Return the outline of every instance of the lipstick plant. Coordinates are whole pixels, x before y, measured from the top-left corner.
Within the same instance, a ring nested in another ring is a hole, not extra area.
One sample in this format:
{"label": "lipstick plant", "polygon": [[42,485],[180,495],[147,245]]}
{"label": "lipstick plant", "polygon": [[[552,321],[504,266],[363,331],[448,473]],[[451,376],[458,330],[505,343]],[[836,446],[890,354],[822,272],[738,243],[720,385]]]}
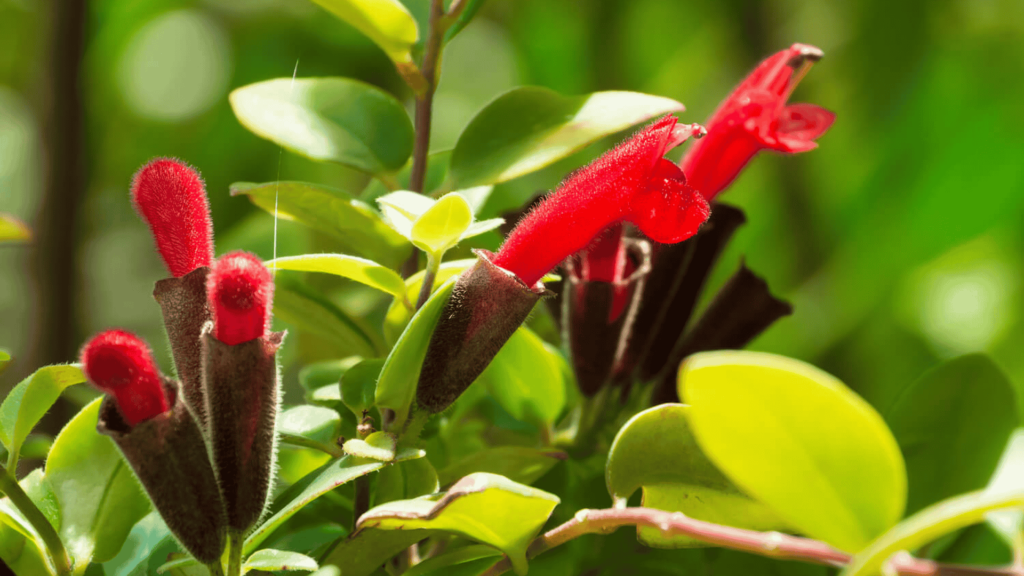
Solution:
{"label": "lipstick plant", "polygon": [[[154,286],[155,307],[141,313],[162,316],[174,365],[161,371],[146,341],[113,327],[83,342],[78,362],[43,368],[17,386],[0,406],[0,438],[8,456],[0,480],[0,557],[16,575],[203,574],[236,576],[253,571],[338,575],[623,574],[1020,574],[1022,489],[985,490],[1010,432],[1021,422],[1013,390],[994,364],[979,356],[954,359],[905,388],[884,415],[832,376],[796,359],[741,349],[793,309],[769,290],[770,269],[757,274],[742,264],[696,314],[711,270],[748,215],[718,200],[761,150],[790,154],[812,151],[836,118],[822,106],[788,102],[801,79],[824,54],[813,46],[795,43],[760,62],[704,123],[694,123],[678,101],[629,91],[566,96],[541,88],[518,88],[493,100],[468,124],[451,152],[428,154],[432,103],[443,47],[472,17],[480,1],[432,2],[427,26],[419,26],[398,1],[314,1],[379,43],[408,85],[414,118],[394,95],[347,78],[273,79],[238,88],[229,97],[236,116],[254,134],[316,161],[340,163],[368,175],[362,192],[303,182],[236,183],[229,191],[277,217],[305,224],[336,243],[337,253],[286,254],[268,261],[246,252],[216,253],[207,192],[198,170],[177,159],[154,159],[130,178],[130,200],[149,229],[169,275]],[[549,166],[600,140],[609,150],[569,174],[529,207],[501,218],[486,207],[493,187]],[[98,395],[56,437],[41,470],[17,466],[28,434],[65,388],[85,381]],[[390,305],[356,318],[302,280],[308,274],[330,274],[384,293]],[[963,451],[933,443],[949,426],[938,404],[997,398],[984,429],[965,427]],[[1007,567],[951,565],[978,534],[963,529],[981,522],[1006,539]],[[295,347],[304,398],[282,398],[281,346]],[[665,155],[685,146],[678,164]],[[936,405],[925,417],[912,406]]]}

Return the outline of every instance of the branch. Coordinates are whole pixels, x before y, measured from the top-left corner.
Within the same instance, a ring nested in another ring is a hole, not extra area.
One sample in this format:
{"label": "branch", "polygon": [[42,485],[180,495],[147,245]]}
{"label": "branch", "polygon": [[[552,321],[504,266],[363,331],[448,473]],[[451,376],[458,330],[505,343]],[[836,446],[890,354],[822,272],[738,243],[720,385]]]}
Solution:
{"label": "branch", "polygon": [[[778,559],[795,560],[836,567],[843,566],[851,561],[852,556],[823,542],[776,532],[760,532],[715,524],[687,517],[679,512],[672,513],[649,508],[629,508],[579,511],[573,519],[549,531],[532,542],[526,554],[531,558],[581,536],[593,533],[608,534],[626,525],[659,529],[664,536],[687,536],[705,543]],[[920,576],[984,575],[989,576],[1020,576],[1020,572],[1011,569],[992,569],[941,565],[930,560],[918,559],[904,553],[893,556],[888,565],[896,574]],[[511,569],[511,562],[505,557],[481,576],[497,576]]]}
{"label": "branch", "polygon": [[429,31],[425,46],[422,67],[422,74],[426,81],[426,90],[417,97],[415,115],[415,139],[412,168],[410,178],[410,190],[421,193],[423,192],[429,146],[432,112],[432,104],[437,82],[437,71],[439,66],[440,52],[444,31],[440,21],[444,14],[442,0],[431,0],[429,23]]}
{"label": "branch", "polygon": [[40,510],[19,485],[16,479],[4,468],[0,465],[0,489],[11,501],[31,525],[42,540],[58,575],[72,574],[71,562],[59,535]]}

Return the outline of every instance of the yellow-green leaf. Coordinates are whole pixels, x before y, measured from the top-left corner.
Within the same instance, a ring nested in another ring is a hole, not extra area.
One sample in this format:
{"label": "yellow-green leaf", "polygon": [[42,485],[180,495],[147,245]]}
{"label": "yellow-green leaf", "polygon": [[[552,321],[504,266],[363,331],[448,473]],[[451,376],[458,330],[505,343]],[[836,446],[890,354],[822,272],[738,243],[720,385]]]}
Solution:
{"label": "yellow-green leaf", "polygon": [[406,8],[397,0],[312,0],[358,30],[383,49],[386,54],[396,63],[411,62],[411,49],[418,41],[418,32],[415,20]]}
{"label": "yellow-green leaf", "polygon": [[405,282],[398,274],[389,268],[367,259],[343,254],[309,254],[297,256],[283,257],[267,261],[266,266],[273,270],[285,270],[328,273],[350,279],[383,291],[401,298],[405,292]]}

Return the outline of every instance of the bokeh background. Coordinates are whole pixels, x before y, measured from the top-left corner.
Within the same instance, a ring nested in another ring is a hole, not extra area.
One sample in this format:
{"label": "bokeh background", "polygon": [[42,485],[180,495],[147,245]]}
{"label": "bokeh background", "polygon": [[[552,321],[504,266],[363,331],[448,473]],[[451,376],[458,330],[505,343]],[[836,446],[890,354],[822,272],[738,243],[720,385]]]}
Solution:
{"label": "bokeh background", "polygon": [[[720,283],[743,259],[797,310],[767,332],[753,347],[804,358],[835,374],[879,406],[888,402],[886,391],[915,378],[942,359],[971,351],[987,351],[1019,382],[1024,380],[1024,213],[1024,3],[1017,0],[871,0],[859,2],[800,0],[489,0],[473,23],[448,46],[435,107],[433,150],[451,148],[464,124],[489,100],[517,85],[544,85],[569,95],[615,88],[669,96],[687,104],[684,121],[701,121],[759,59],[796,41],[819,45],[826,54],[793,96],[836,110],[839,119],[814,152],[793,157],[761,155],[721,199],[744,208],[749,217],[714,276]],[[267,259],[273,255],[273,219],[244,200],[228,196],[228,184],[238,181],[306,180],[358,191],[366,179],[343,167],[315,164],[248,133],[234,118],[226,96],[235,87],[276,77],[350,76],[411,99],[386,56],[368,40],[307,0],[0,0],[0,208],[29,222],[37,237],[29,246],[0,247],[0,345],[17,359],[0,378],[0,393],[42,364],[71,361],[87,335],[113,325],[137,331],[151,341],[169,368],[157,306],[150,297],[153,283],[165,275],[145,227],[130,207],[127,188],[134,170],[154,156],[177,156],[199,167],[207,182],[220,252],[244,247]],[[488,217],[519,204],[613,144],[609,139],[545,171],[499,186],[487,207]],[[329,241],[281,221],[277,255],[332,249]],[[338,284],[332,292],[341,308],[361,315],[386,304],[371,293]],[[311,345],[288,347],[291,366],[327,353]],[[51,427],[71,413],[71,405],[53,411]]]}

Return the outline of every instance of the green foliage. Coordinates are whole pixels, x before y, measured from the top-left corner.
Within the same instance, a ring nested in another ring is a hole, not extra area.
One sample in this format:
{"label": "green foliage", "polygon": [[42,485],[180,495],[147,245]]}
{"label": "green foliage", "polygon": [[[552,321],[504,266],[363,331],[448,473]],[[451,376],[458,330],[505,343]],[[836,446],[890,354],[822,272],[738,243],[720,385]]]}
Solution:
{"label": "green foliage", "polygon": [[629,92],[601,92],[575,97],[566,97],[542,88],[526,87],[513,90],[499,97],[478,113],[461,134],[451,157],[451,174],[457,186],[466,187],[500,183],[540,169],[577,151],[593,141],[658,116],[684,109],[681,104],[670,99]]}
{"label": "green foliage", "polygon": [[280,78],[249,85],[235,90],[230,95],[231,105],[239,121],[249,130],[290,150],[315,160],[336,162],[373,174],[397,171],[405,162],[413,150],[413,126],[399,101],[388,94],[368,84],[344,78],[324,78],[302,79]]}
{"label": "green foliage", "polygon": [[288,286],[278,285],[275,290],[273,308],[275,316],[308,332],[316,335],[335,346],[339,352],[364,356],[372,356],[376,354],[378,344],[368,330],[330,301],[311,289],[300,285],[293,284]]}
{"label": "green foliage", "polygon": [[78,365],[57,365],[42,368],[15,386],[0,405],[0,439],[8,452],[7,468],[15,468],[22,444],[33,428],[57,400],[62,392],[68,387],[85,381],[85,377]]}
{"label": "green foliage", "polygon": [[340,386],[341,400],[354,414],[357,418],[374,406],[376,389],[376,385],[385,361],[381,359],[370,359],[359,362],[346,371],[341,377]]}
{"label": "green foliage", "polygon": [[412,58],[410,51],[419,38],[416,23],[407,9],[397,0],[312,0],[364,34],[384,50],[387,55],[396,63],[411,62]]}
{"label": "green foliage", "polygon": [[559,360],[561,354],[526,327],[518,329],[502,348],[478,379],[502,406],[517,420],[534,423],[543,428],[551,427],[564,410],[566,398],[564,377]]}
{"label": "green foliage", "polygon": [[313,559],[300,553],[278,550],[264,549],[251,554],[246,560],[243,566],[243,574],[253,570],[262,571],[303,571],[312,572],[318,570],[318,563]]}
{"label": "green foliage", "polygon": [[16,218],[8,214],[0,213],[0,245],[7,244],[20,244],[30,241],[32,237],[31,232],[25,224]]}
{"label": "green foliage", "polygon": [[560,462],[566,459],[567,455],[562,451],[515,446],[501,446],[493,448],[486,448],[475,452],[459,461],[455,462],[437,473],[442,486],[447,486],[464,477],[477,472],[485,472],[504,476],[515,482],[530,485],[549,471]]}
{"label": "green foliage", "polygon": [[901,519],[906,501],[906,471],[898,446],[879,414],[829,374],[795,360],[762,353],[723,351],[693,355],[681,366],[679,378],[681,397],[692,406],[688,421],[699,444],[710,460],[745,493],[772,508],[788,526],[847,551],[858,551]]}
{"label": "green foliage", "polygon": [[333,410],[315,406],[304,405],[293,407],[283,411],[278,417],[278,431],[283,434],[290,434],[303,437],[326,444],[333,443],[339,435],[341,423],[338,413]]}
{"label": "green foliage", "polygon": [[279,258],[265,262],[267,267],[273,270],[285,270],[327,273],[350,279],[402,298],[405,292],[405,284],[402,278],[391,269],[366,259],[342,254],[310,254],[306,255]]}

